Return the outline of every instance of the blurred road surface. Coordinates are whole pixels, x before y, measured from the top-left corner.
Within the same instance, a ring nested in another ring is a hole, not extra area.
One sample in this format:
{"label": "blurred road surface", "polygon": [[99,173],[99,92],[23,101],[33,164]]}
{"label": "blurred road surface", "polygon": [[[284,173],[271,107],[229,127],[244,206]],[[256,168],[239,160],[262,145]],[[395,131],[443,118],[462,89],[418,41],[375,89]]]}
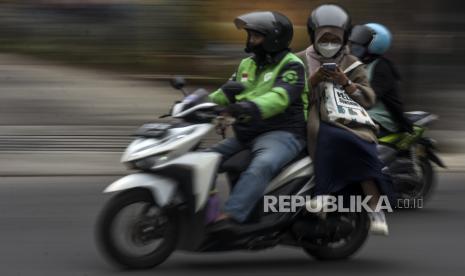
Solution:
{"label": "blurred road surface", "polygon": [[389,215],[391,236],[386,238],[373,236],[356,256],[348,261],[332,263],[315,261],[304,254],[300,249],[280,247],[258,252],[241,252],[206,254],[175,253],[166,262],[156,269],[144,271],[120,271],[105,262],[101,257],[96,248],[93,235],[95,218],[107,197],[100,193],[106,185],[117,178],[116,176],[96,177],[0,177],[0,275],[66,276],[71,275],[207,275],[389,275],[462,275],[465,270],[463,259],[465,220],[465,206],[462,201],[465,196],[464,173],[449,173],[440,175],[438,189],[431,202],[421,210],[400,212]]}

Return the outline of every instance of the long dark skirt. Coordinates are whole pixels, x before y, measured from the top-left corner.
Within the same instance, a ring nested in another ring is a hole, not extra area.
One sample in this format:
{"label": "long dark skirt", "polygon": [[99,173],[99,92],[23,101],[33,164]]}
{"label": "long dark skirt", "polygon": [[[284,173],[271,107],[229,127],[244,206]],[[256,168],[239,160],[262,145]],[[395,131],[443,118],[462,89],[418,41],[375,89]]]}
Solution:
{"label": "long dark skirt", "polygon": [[321,195],[336,194],[349,189],[348,185],[355,185],[359,184],[363,181],[372,179],[377,183],[380,193],[388,196],[391,202],[396,198],[390,178],[382,173],[383,164],[378,157],[375,143],[371,143],[360,138],[346,129],[340,128],[324,122],[321,122],[319,130],[314,163],[316,188],[315,186],[314,195]]}

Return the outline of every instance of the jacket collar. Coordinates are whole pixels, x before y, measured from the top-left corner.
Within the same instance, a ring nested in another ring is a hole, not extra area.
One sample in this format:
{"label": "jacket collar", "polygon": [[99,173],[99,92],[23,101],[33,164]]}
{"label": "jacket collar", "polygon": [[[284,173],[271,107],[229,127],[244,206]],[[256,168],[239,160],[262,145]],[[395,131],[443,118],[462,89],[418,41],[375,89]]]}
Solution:
{"label": "jacket collar", "polygon": [[267,54],[264,56],[260,56],[254,55],[252,58],[256,63],[258,66],[262,66],[276,64],[280,62],[290,51],[289,49],[285,49],[285,50],[275,53],[271,54]]}

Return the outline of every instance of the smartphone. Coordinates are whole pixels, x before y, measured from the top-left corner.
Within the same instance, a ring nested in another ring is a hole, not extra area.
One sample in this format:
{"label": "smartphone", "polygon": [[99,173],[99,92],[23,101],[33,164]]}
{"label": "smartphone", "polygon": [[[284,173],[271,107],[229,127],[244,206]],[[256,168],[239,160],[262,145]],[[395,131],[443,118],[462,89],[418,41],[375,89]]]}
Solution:
{"label": "smartphone", "polygon": [[323,69],[327,70],[328,71],[334,71],[332,72],[336,71],[336,67],[337,67],[336,63],[323,63],[322,65]]}

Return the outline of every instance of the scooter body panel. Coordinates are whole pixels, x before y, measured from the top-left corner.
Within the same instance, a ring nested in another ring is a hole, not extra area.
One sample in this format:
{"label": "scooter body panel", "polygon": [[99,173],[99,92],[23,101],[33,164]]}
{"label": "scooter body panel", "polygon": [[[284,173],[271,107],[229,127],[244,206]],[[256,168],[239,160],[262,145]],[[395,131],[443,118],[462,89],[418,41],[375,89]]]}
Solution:
{"label": "scooter body panel", "polygon": [[108,193],[121,192],[127,190],[138,188],[142,188],[147,189],[152,193],[154,200],[160,207],[166,206],[173,198],[175,194],[177,183],[169,178],[148,173],[136,173],[134,174],[128,175],[114,182],[107,187],[104,191],[104,193]]}

